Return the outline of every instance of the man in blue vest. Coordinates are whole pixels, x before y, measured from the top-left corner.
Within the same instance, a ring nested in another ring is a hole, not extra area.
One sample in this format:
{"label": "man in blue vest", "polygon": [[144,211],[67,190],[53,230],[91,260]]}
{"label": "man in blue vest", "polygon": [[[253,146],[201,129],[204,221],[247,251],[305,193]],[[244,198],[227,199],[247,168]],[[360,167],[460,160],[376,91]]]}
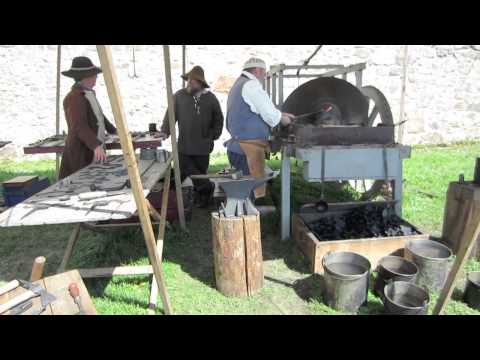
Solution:
{"label": "man in blue vest", "polygon": [[[235,82],[228,95],[227,106],[226,126],[232,138],[225,143],[229,161],[232,167],[242,171],[244,175],[250,175],[254,177],[265,177],[265,154],[269,151],[268,140],[270,129],[281,123],[285,126],[291,123],[294,115],[287,113],[283,113],[277,109],[262,86],[266,75],[266,63],[260,58],[251,58],[244,64],[242,74]],[[255,199],[265,196],[266,185],[255,189]]]}

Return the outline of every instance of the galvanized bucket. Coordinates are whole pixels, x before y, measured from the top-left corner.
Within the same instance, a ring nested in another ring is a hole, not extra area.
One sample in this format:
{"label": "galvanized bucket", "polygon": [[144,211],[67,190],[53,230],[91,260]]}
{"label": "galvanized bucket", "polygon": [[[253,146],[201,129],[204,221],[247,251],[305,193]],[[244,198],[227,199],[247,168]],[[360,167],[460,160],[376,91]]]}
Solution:
{"label": "galvanized bucket", "polygon": [[405,249],[404,257],[408,260],[412,261],[418,268],[419,272],[415,283],[426,288],[430,291],[438,291],[442,289],[445,283],[447,277],[450,270],[452,257],[452,251],[446,246],[436,241],[428,240],[415,240],[407,242]]}
{"label": "galvanized bucket", "polygon": [[464,298],[468,305],[476,310],[480,310],[480,271],[476,272],[472,272],[468,274],[467,279],[467,284],[465,293]]}
{"label": "galvanized bucket", "polygon": [[386,314],[394,315],[427,315],[428,305],[430,300],[428,292],[421,287],[411,282],[397,281],[395,282],[390,282],[384,289],[384,296],[383,300]]}
{"label": "galvanized bucket", "polygon": [[374,287],[374,293],[381,298],[384,296],[383,290],[387,284],[392,281],[397,281],[414,282],[418,272],[418,267],[412,262],[399,256],[385,256],[378,262],[377,271],[378,275]]}
{"label": "galvanized bucket", "polygon": [[351,312],[357,312],[360,306],[367,302],[368,289],[371,265],[368,259],[358,254],[351,252],[332,252],[326,254],[322,260],[324,271],[325,287],[324,296],[324,300],[327,305],[337,310]]}

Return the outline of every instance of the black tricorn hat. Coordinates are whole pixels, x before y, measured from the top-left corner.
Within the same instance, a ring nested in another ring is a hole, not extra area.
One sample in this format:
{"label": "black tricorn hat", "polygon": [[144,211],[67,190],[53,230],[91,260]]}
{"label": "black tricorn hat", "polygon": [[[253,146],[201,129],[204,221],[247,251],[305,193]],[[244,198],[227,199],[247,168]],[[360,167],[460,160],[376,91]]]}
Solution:
{"label": "black tricorn hat", "polygon": [[80,80],[102,72],[101,68],[94,65],[88,57],[80,56],[81,57],[76,57],[72,60],[72,64],[70,69],[66,71],[62,71],[62,75],[73,78],[76,80]]}
{"label": "black tricorn hat", "polygon": [[198,81],[206,88],[210,87],[206,81],[204,76],[204,72],[203,68],[199,66],[195,66],[187,73],[180,76],[186,81],[187,81],[189,77]]}

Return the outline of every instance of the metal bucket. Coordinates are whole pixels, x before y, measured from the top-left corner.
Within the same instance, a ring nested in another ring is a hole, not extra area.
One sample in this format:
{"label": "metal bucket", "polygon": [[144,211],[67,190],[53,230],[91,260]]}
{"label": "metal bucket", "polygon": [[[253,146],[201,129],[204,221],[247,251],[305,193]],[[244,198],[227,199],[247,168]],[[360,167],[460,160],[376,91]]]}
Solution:
{"label": "metal bucket", "polygon": [[418,268],[419,272],[416,278],[416,284],[425,287],[431,291],[438,291],[443,288],[451,266],[452,252],[448,247],[436,241],[426,240],[416,240],[407,242],[405,248],[404,257],[408,260],[412,261]]}
{"label": "metal bucket", "polygon": [[169,153],[164,149],[158,149],[156,152],[156,158],[157,162],[161,163],[165,163],[167,160],[169,156]]}
{"label": "metal bucket", "polygon": [[465,293],[464,298],[468,305],[473,309],[480,310],[480,271],[476,272],[472,272],[468,274],[467,279],[467,284]]}
{"label": "metal bucket", "polygon": [[377,269],[378,275],[374,287],[374,291],[376,295],[382,298],[384,295],[383,290],[388,283],[397,281],[414,282],[417,274],[418,274],[418,267],[412,262],[399,256],[385,256],[378,263]]}
{"label": "metal bucket", "polygon": [[368,259],[358,254],[351,252],[332,252],[327,254],[323,257],[322,262],[324,269],[325,289],[323,298],[326,304],[334,309],[342,311],[355,312],[359,309],[359,307],[367,302],[367,298],[371,265]]}
{"label": "metal bucket", "polygon": [[430,300],[428,292],[419,286],[411,282],[395,281],[385,286],[384,291],[385,295],[383,299],[386,314],[399,315],[427,315],[428,305]]}
{"label": "metal bucket", "polygon": [[148,148],[142,148],[140,151],[140,159],[143,160],[155,160],[156,158],[156,149]]}

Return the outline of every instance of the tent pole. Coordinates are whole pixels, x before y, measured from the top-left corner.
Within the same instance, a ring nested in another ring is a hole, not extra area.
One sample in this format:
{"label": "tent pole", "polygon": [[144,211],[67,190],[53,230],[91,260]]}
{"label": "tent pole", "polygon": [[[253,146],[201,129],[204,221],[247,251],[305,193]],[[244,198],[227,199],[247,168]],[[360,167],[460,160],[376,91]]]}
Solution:
{"label": "tent pole", "polygon": [[404,123],[405,107],[406,85],[407,76],[408,56],[408,45],[404,45],[403,67],[403,71],[401,89],[400,107],[399,122],[398,139],[398,143],[402,143],[404,131]]}
{"label": "tent pole", "polygon": [[[182,45],[182,74],[185,74],[186,72],[186,45]],[[182,77],[182,87],[185,88],[186,83],[184,79]]]}
{"label": "tent pole", "polygon": [[163,50],[164,60],[168,107],[169,127],[171,136],[172,152],[174,164],[174,169],[177,205],[180,224],[183,230],[185,227],[185,220],[182,188],[180,175],[179,160],[177,145],[176,129],[175,124],[175,113],[173,93],[172,89],[171,70],[170,54],[168,45],[163,45]]}
{"label": "tent pole", "polygon": [[[61,65],[61,45],[57,45],[57,67],[56,90],[56,135],[59,135],[60,131],[60,91],[61,71],[60,73]],[[60,159],[60,154],[56,152],[56,179],[58,180],[59,175]]]}

